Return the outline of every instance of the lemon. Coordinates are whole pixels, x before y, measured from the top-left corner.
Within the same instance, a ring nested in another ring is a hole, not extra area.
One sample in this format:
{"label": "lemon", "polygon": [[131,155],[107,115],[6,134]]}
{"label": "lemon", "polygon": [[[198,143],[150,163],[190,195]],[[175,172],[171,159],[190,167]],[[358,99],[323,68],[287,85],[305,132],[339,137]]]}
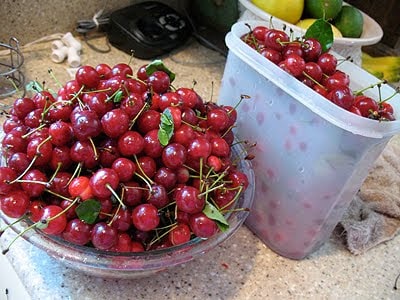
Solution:
{"label": "lemon", "polygon": [[[303,29],[308,29],[316,20],[317,19],[308,18],[306,19],[301,20],[295,25]],[[334,38],[342,37],[342,35],[338,28],[331,24],[332,32],[333,32]]]}
{"label": "lemon", "polygon": [[262,10],[273,16],[290,23],[293,24],[297,23],[300,19],[303,12],[304,4],[304,0],[250,0],[253,4]]}
{"label": "lemon", "polygon": [[363,29],[363,17],[360,11],[356,8],[352,6],[344,5],[342,9],[338,15],[331,23],[338,28],[341,32],[344,37],[357,38],[361,36]]}
{"label": "lemon", "polygon": [[304,9],[307,14],[312,18],[318,19],[322,18],[329,21],[330,20],[336,17],[341,10],[341,9],[343,5],[343,0],[305,0],[305,5]]}

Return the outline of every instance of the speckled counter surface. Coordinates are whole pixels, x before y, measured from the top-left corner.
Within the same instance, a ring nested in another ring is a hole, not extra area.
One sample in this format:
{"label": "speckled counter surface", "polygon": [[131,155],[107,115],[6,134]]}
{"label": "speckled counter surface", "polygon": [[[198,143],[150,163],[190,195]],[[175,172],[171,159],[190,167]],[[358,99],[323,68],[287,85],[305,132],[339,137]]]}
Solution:
{"label": "speckled counter surface", "polygon": [[[190,262],[151,277],[134,280],[114,280],[89,277],[74,270],[65,267],[22,239],[18,240],[6,255],[33,299],[235,299],[400,299],[400,290],[393,289],[396,277],[400,271],[400,237],[381,245],[360,256],[354,256],[348,251],[337,231],[325,245],[306,259],[299,261],[284,258],[274,253],[268,248],[244,226],[230,239],[214,250]],[[164,62],[177,73],[176,86],[192,86],[193,80],[197,80],[196,91],[206,99],[216,99],[225,58],[191,41],[187,46],[164,58]],[[69,79],[65,64],[55,64],[50,61],[50,43],[44,43],[24,50],[25,57],[24,72],[28,79],[45,80],[48,85],[55,86],[47,70],[51,67],[59,81],[64,82]],[[129,62],[129,56],[115,49],[106,54],[96,53],[84,45],[81,63],[94,65],[102,61],[112,65],[119,62]],[[13,232],[6,232],[0,240],[2,246],[13,237]],[[146,62],[134,58],[131,64],[134,70]],[[104,39],[95,40],[96,46],[105,47]]]}

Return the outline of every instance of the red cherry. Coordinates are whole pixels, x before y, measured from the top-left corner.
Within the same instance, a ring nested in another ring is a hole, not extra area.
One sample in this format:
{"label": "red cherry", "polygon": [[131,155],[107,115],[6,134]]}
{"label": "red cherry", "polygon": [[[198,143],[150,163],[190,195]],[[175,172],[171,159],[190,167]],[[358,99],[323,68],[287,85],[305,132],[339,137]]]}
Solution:
{"label": "red cherry", "polygon": [[314,85],[315,82],[319,82],[322,80],[323,72],[321,68],[317,63],[313,62],[307,62],[305,65],[304,72],[315,81],[314,82],[311,86]]}
{"label": "red cherry", "polygon": [[92,190],[94,196],[101,198],[106,198],[112,195],[112,190],[116,190],[118,186],[119,182],[118,175],[114,169],[108,168],[99,169],[90,177],[89,184]]}
{"label": "red cherry", "polygon": [[94,68],[90,66],[86,65],[78,68],[76,72],[75,78],[78,84],[82,86],[84,86],[89,89],[92,89],[97,87],[100,81],[100,76]]}
{"label": "red cherry", "polygon": [[336,70],[337,65],[337,61],[336,57],[329,53],[322,53],[318,58],[317,63],[321,68],[322,72],[327,75],[332,75]]}
{"label": "red cherry", "polygon": [[280,51],[270,48],[263,48],[260,52],[263,56],[275,64],[278,64],[281,60],[282,62],[282,56]]}
{"label": "red cherry", "polygon": [[120,76],[124,78],[129,77],[133,75],[133,71],[131,67],[128,64],[124,63],[118,63],[112,67],[111,72],[112,76]]}
{"label": "red cherry", "polygon": [[268,27],[262,26],[256,26],[252,31],[252,33],[256,39],[260,42],[264,42],[266,34],[267,34],[270,29]]}
{"label": "red cherry", "polygon": [[24,215],[27,211],[29,207],[30,203],[30,196],[25,192],[21,190],[14,190],[5,195],[0,196],[0,206],[3,213],[12,218],[18,218]]}
{"label": "red cherry", "polygon": [[174,196],[176,203],[177,208],[182,211],[192,214],[200,212],[203,210],[205,203],[204,197],[200,195],[200,191],[196,188],[192,186],[183,186],[175,191]]}
{"label": "red cherry", "polygon": [[134,162],[131,160],[127,158],[122,157],[118,157],[113,163],[111,168],[117,173],[118,177],[121,182],[126,182],[131,180],[136,170],[136,166]]}
{"label": "red cherry", "polygon": [[186,148],[182,145],[177,143],[171,143],[165,147],[162,152],[162,161],[165,166],[171,169],[176,169],[180,167],[184,164],[186,160],[187,154]]}
{"label": "red cherry", "polygon": [[283,62],[285,66],[285,71],[286,71],[295,77],[298,77],[303,74],[303,72],[305,69],[306,64],[303,58],[300,56],[296,54],[288,54]]}
{"label": "red cherry", "polygon": [[67,219],[65,213],[62,213],[63,209],[59,206],[55,205],[48,205],[42,209],[42,213],[40,217],[41,222],[47,223],[47,227],[45,227],[42,231],[48,234],[53,235],[57,235],[63,232],[67,224]]}
{"label": "red cherry", "polygon": [[105,113],[101,119],[101,125],[104,133],[108,136],[112,138],[116,138],[124,134],[129,128],[130,123],[130,119],[126,112],[121,108],[116,108]]}
{"label": "red cherry", "polygon": [[178,245],[183,244],[189,241],[191,236],[191,234],[190,227],[186,224],[182,223],[184,224],[178,224],[169,232],[168,236],[169,242],[173,245]]}
{"label": "red cherry", "polygon": [[347,110],[353,105],[354,101],[354,96],[351,90],[346,86],[340,86],[333,89],[328,93],[327,98],[334,103],[339,106]]}
{"label": "red cherry", "polygon": [[320,43],[317,39],[311,38],[306,38],[302,44],[303,56],[303,57],[306,62],[313,61],[317,61],[320,56],[322,52],[322,47]]}
{"label": "red cherry", "polygon": [[62,234],[62,235],[65,240],[78,245],[84,245],[86,244],[90,241],[91,237],[91,231],[93,227],[93,226],[84,222],[79,219],[71,219],[67,224],[65,229]]}
{"label": "red cherry", "polygon": [[132,156],[138,154],[143,150],[144,146],[144,139],[141,134],[135,131],[127,131],[121,135],[118,139],[118,149],[121,154],[127,157]]}
{"label": "red cherry", "polygon": [[160,221],[157,208],[152,204],[148,203],[144,203],[146,204],[141,204],[135,207],[132,212],[132,221],[134,225],[138,230],[147,232],[152,230],[156,228],[158,225]]}
{"label": "red cherry", "polygon": [[373,99],[370,97],[363,95],[357,95],[354,100],[354,102],[353,106],[357,108],[360,112],[363,117],[368,117],[374,113],[379,111],[379,106],[377,102]]}
{"label": "red cherry", "polygon": [[104,63],[99,63],[95,68],[96,71],[100,77],[100,79],[107,79],[111,77],[111,67],[109,65]]}
{"label": "red cherry", "polygon": [[200,212],[190,216],[189,224],[191,229],[195,235],[196,236],[202,238],[208,238],[214,235],[218,230],[218,228],[215,222],[209,218],[204,214],[204,213]]}
{"label": "red cherry", "polygon": [[68,191],[71,196],[71,197],[75,198],[76,197],[80,197],[80,199],[85,200],[89,199],[93,197],[93,192],[91,187],[89,183],[89,178],[85,176],[80,176],[73,179],[72,180],[68,186]]}
{"label": "red cherry", "polygon": [[149,85],[155,93],[162,93],[160,94],[167,92],[168,89],[170,85],[170,79],[167,73],[166,73],[162,71],[154,71],[147,79],[147,81]]}
{"label": "red cherry", "polygon": [[264,45],[269,48],[279,51],[283,50],[290,39],[288,35],[283,31],[275,29],[271,29],[265,34],[264,41]]}
{"label": "red cherry", "polygon": [[95,248],[102,250],[107,250],[114,246],[117,242],[118,238],[118,233],[116,229],[114,227],[110,226],[103,222],[99,222],[94,225],[94,226],[91,233],[91,240]]}
{"label": "red cherry", "polygon": [[17,173],[9,166],[1,166],[0,169],[0,193],[1,195],[5,195],[7,194],[14,189],[14,185],[10,183],[17,178]]}

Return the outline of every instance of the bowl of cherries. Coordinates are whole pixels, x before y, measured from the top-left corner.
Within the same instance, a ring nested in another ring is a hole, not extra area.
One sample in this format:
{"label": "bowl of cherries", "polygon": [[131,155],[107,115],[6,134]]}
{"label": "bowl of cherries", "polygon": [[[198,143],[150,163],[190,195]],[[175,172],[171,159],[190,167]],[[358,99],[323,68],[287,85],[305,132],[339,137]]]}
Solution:
{"label": "bowl of cherries", "polygon": [[[135,74],[129,64],[83,66],[78,69],[74,78],[61,86],[57,93],[45,89],[35,81],[30,84],[32,96],[15,99],[3,125],[0,176],[0,201],[1,233],[9,229],[36,246],[70,267],[94,276],[117,278],[132,278],[146,276],[186,262],[213,249],[235,233],[246,219],[253,201],[254,176],[247,150],[252,146],[245,142],[236,140],[232,132],[237,116],[236,107],[206,102],[191,88],[171,86],[176,75],[158,60],[140,67]],[[13,241],[3,245],[3,255],[12,249]]]}

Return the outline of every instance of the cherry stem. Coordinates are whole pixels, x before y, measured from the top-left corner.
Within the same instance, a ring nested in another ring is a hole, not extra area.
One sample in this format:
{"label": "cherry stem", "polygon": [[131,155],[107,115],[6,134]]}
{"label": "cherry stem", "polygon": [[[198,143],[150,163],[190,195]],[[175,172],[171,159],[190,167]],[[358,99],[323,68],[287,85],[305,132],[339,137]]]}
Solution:
{"label": "cherry stem", "polygon": [[48,189],[45,189],[45,191],[63,200],[65,200],[69,202],[73,202],[75,199],[74,200],[64,196],[60,194],[54,192]]}
{"label": "cherry stem", "polygon": [[[156,235],[149,243],[146,248],[147,248],[147,250],[155,243],[160,240],[165,236],[167,235],[173,230],[177,223],[173,223],[173,224],[168,225],[164,227],[160,228],[156,230]],[[162,230],[163,229],[169,229],[160,235],[158,235],[158,230]]]}
{"label": "cherry stem", "polygon": [[194,88],[197,84],[197,81],[193,79],[192,84],[192,90],[194,90]]}
{"label": "cherry stem", "polygon": [[395,96],[399,93],[399,88],[397,88],[393,94],[387,98],[385,99],[380,101],[379,103],[381,103],[385,102],[389,100]]}
{"label": "cherry stem", "polygon": [[224,138],[226,135],[227,134],[236,126],[233,125],[231,126],[222,134],[221,133],[221,138]]}
{"label": "cherry stem", "polygon": [[47,224],[53,220],[59,217],[64,214],[70,209],[71,209],[74,204],[80,199],[79,197],[75,197],[72,201],[72,202],[68,204],[69,205],[57,214],[51,217],[44,220],[41,220],[35,223],[36,224]]}
{"label": "cherry stem", "polygon": [[[42,114],[45,115],[49,112],[51,108],[56,106],[57,105],[61,103],[68,105],[71,105],[72,104],[71,100],[58,100],[60,101],[56,101],[52,103],[47,107],[46,108],[43,112]],[[44,123],[43,126],[45,125]]]}
{"label": "cherry stem", "polygon": [[52,69],[50,68],[49,67],[48,72],[53,79],[60,88],[64,86],[60,83],[60,82],[56,77]]}
{"label": "cherry stem", "polygon": [[141,190],[148,191],[148,189],[143,187],[137,186],[139,187],[134,186],[136,187],[131,186],[127,186],[123,184],[122,185],[123,189],[137,189]]}
{"label": "cherry stem", "polygon": [[150,194],[152,189],[151,182],[150,182],[145,179],[147,178],[141,175],[136,172],[135,171],[135,175],[141,179],[149,188],[148,191],[149,189],[149,194]]}
{"label": "cherry stem", "polygon": [[163,207],[159,209],[158,210],[158,211],[162,211],[172,205],[175,205],[176,203],[176,201],[171,201],[171,202],[167,204]]}
{"label": "cherry stem", "polygon": [[11,83],[13,87],[17,94],[19,92],[19,88],[18,87],[14,81],[10,76],[6,76],[6,79]]}
{"label": "cherry stem", "polygon": [[211,90],[210,101],[212,101],[214,92],[214,83],[212,80],[211,85]]}
{"label": "cherry stem", "polygon": [[9,228],[10,228],[14,225],[25,219],[27,216],[25,213],[24,215],[15,220],[9,224],[5,226],[6,227],[0,229],[0,236]]}
{"label": "cherry stem", "polygon": [[222,207],[220,209],[221,212],[225,210],[225,209],[231,205],[236,202],[240,195],[243,189],[243,186],[239,186],[239,189],[237,193],[236,193],[234,198],[225,205]]}
{"label": "cherry stem", "polygon": [[252,46],[256,47],[256,51],[259,52],[260,48],[259,48],[260,46],[255,37],[253,33],[253,30],[251,26],[247,23],[244,25],[249,28],[250,31],[246,34],[245,38],[244,38],[246,42],[250,37]]}
{"label": "cherry stem", "polygon": [[92,147],[94,153],[94,157],[96,161],[98,160],[99,156],[97,149],[93,140],[90,136],[88,139]]}
{"label": "cherry stem", "polygon": [[82,163],[78,163],[75,169],[66,185],[68,186],[72,181],[74,178],[78,177],[82,169]]}
{"label": "cherry stem", "polygon": [[353,60],[352,61],[351,56],[347,56],[347,57],[343,59],[339,59],[338,62],[337,66],[341,66],[339,65],[345,62],[348,61],[352,62]]}
{"label": "cherry stem", "polygon": [[203,179],[203,157],[200,157],[199,170],[200,187],[200,192],[202,192],[204,187],[205,183]]}
{"label": "cherry stem", "polygon": [[59,162],[58,161],[56,169],[51,178],[49,179],[48,184],[51,184],[52,182],[53,181],[60,170],[62,166],[62,164],[63,163]]}
{"label": "cherry stem", "polygon": [[106,183],[108,184],[105,185],[106,187],[118,201],[120,204],[124,209],[126,208],[125,204],[124,204],[119,196],[110,185],[111,184]]}
{"label": "cherry stem", "polygon": [[76,94],[74,94],[72,98],[71,97],[70,102],[73,103],[73,102],[76,98],[80,108],[82,109],[84,108],[84,104],[82,102],[79,98],[78,96],[82,93],[84,88],[86,87],[83,85]]}
{"label": "cherry stem", "polygon": [[111,220],[106,224],[109,226],[111,226],[114,221],[115,220],[118,213],[121,208],[122,207],[121,202],[120,202],[115,212],[112,216]]}
{"label": "cherry stem", "polygon": [[218,189],[224,187],[225,184],[223,183],[217,186],[212,187],[214,188],[210,188],[203,192],[199,194],[198,193],[198,197],[200,197],[208,194],[213,191]]}
{"label": "cherry stem", "polygon": [[362,95],[364,91],[365,91],[369,89],[374,88],[376,86],[378,86],[378,89],[381,84],[385,84],[388,82],[385,80],[381,80],[383,81],[380,81],[376,83],[370,85],[366,87],[354,92],[355,95]]}
{"label": "cherry stem", "polygon": [[228,210],[220,211],[221,214],[226,214],[231,212],[246,211],[246,212],[251,210],[248,208],[243,207],[241,208],[230,209]]}
{"label": "cherry stem", "polygon": [[22,183],[28,183],[41,184],[47,186],[48,184],[48,182],[38,181],[34,180],[30,180],[20,179],[21,180],[17,180],[17,182]]}
{"label": "cherry stem", "polygon": [[8,183],[11,184],[12,184],[16,182],[19,182],[23,177],[29,170],[32,167],[36,160],[38,156],[39,155],[35,155],[32,159],[31,161],[25,170],[16,178],[10,182]]}
{"label": "cherry stem", "polygon": [[39,126],[33,129],[26,133],[27,134],[22,135],[22,139],[23,137],[24,139],[28,137],[32,134],[40,130],[46,126],[46,124],[40,124]]}
{"label": "cherry stem", "polygon": [[321,83],[316,80],[311,76],[304,71],[302,72],[305,77],[309,79],[315,84],[325,89],[326,89]]}
{"label": "cherry stem", "polygon": [[144,176],[139,175],[136,171],[135,174],[136,175],[144,181],[145,181],[147,185],[151,187],[151,184],[155,184],[154,183],[147,175],[143,170],[138,160],[136,155],[134,155],[134,158],[137,166],[143,175]]}
{"label": "cherry stem", "polygon": [[37,226],[37,223],[33,223],[33,224],[29,226],[15,236],[8,245],[2,252],[3,256],[4,255],[8,252],[10,248],[15,242],[18,238],[23,236],[25,233],[34,228]]}
{"label": "cherry stem", "polygon": [[131,130],[134,125],[136,121],[139,117],[141,114],[145,109],[148,105],[149,104],[145,103],[144,104],[138,113],[132,120],[130,125],[129,130]]}

